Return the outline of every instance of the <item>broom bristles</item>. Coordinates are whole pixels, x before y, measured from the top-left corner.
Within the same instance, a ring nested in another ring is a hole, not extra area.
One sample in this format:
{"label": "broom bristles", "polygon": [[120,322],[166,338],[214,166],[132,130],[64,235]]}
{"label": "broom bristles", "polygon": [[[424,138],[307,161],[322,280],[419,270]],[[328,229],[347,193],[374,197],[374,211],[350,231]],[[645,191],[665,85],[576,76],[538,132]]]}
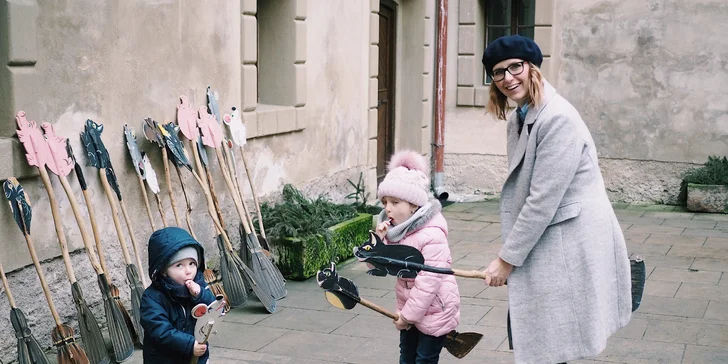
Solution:
{"label": "broom bristles", "polygon": [[90,363],[89,359],[83,349],[75,341],[73,329],[67,325],[63,324],[54,328],[51,333],[53,343],[57,348],[57,360],[58,364],[88,364]]}
{"label": "broom bristles", "polygon": [[136,266],[133,264],[128,264],[126,271],[128,280],[130,284],[131,292],[131,300],[133,319],[133,323],[137,333],[140,343],[143,343],[144,337],[143,329],[140,322],[141,317],[140,304],[144,289],[139,277],[139,273]]}
{"label": "broom bristles", "polygon": [[120,297],[120,293],[118,287],[112,283],[110,286],[110,292],[120,312],[122,313],[123,319],[130,334],[133,342],[139,342],[138,336],[132,320],[126,308],[124,307],[123,302]]}
{"label": "broom bristles", "polygon": [[98,282],[102,295],[109,334],[114,351],[114,357],[118,363],[129,358],[134,353],[134,341],[133,336],[126,325],[124,317],[118,305],[114,303],[114,299],[109,286],[103,274],[98,275]]}
{"label": "broom bristles", "polygon": [[229,303],[231,307],[236,307],[244,305],[247,301],[247,291],[242,273],[235,263],[234,260],[234,255],[227,250],[222,239],[218,236],[217,241],[221,256],[220,263],[220,267],[224,290],[227,294],[229,299]]}
{"label": "broom bristles", "polygon": [[206,282],[215,296],[222,295],[225,301],[225,311],[229,311],[231,307],[230,307],[228,299],[227,294],[224,289],[217,276],[211,269],[206,269],[203,271],[203,275]]}
{"label": "broom bristles", "polygon": [[91,362],[107,364],[111,362],[106,347],[100,328],[96,319],[89,309],[84,299],[82,290],[77,281],[72,284],[72,296],[76,305],[77,313],[77,318],[81,337],[88,357]]}
{"label": "broom bristles", "polygon": [[17,308],[11,308],[11,312],[10,316],[11,322],[15,330],[16,337],[18,338],[17,344],[18,354],[18,364],[50,364],[45,354],[36,339],[32,334],[28,326],[26,317],[21,310]]}

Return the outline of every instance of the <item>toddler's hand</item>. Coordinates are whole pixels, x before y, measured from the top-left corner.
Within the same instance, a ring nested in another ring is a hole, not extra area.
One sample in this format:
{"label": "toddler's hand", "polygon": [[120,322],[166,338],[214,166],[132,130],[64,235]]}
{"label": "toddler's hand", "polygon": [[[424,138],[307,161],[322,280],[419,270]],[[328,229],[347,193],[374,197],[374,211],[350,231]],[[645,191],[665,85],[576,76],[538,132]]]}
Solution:
{"label": "toddler's hand", "polygon": [[404,320],[400,313],[398,321],[397,319],[393,321],[395,326],[398,331],[407,330],[411,327],[411,324]]}
{"label": "toddler's hand", "polygon": [[200,285],[191,280],[185,281],[185,285],[189,291],[193,296],[193,297],[197,297],[200,293],[201,289]]}
{"label": "toddler's hand", "polygon": [[194,342],[193,351],[193,355],[196,357],[201,357],[206,352],[207,348],[207,344],[201,344],[196,341]]}
{"label": "toddler's hand", "polygon": [[390,220],[389,219],[384,221],[377,225],[375,232],[380,238],[380,239],[384,239],[388,230],[388,229],[391,224]]}

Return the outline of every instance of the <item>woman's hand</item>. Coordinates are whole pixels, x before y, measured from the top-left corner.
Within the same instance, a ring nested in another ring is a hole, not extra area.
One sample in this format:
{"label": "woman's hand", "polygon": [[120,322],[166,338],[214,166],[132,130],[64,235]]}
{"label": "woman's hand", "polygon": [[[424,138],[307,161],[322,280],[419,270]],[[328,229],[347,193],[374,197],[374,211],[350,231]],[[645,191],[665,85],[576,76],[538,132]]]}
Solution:
{"label": "woman's hand", "polygon": [[207,344],[201,344],[196,341],[194,342],[193,351],[193,355],[196,357],[201,357],[206,352],[207,348]]}
{"label": "woman's hand", "polygon": [[380,238],[380,239],[384,239],[388,230],[388,229],[391,224],[390,220],[389,219],[384,221],[377,225],[375,232]]}
{"label": "woman's hand", "polygon": [[411,324],[404,319],[400,313],[399,316],[398,320],[393,320],[395,326],[398,331],[407,330],[411,327]]}
{"label": "woman's hand", "polygon": [[504,285],[513,268],[513,266],[503,260],[499,257],[491,262],[485,272],[487,276],[485,280],[487,285],[494,287],[498,287]]}

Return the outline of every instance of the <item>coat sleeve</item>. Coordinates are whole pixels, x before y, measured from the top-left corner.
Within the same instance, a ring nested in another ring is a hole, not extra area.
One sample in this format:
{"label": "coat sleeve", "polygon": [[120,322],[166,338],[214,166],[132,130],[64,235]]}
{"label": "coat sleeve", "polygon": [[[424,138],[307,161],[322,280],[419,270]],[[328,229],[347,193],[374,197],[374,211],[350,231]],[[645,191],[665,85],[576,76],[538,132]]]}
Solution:
{"label": "coat sleeve", "polygon": [[146,291],[141,301],[141,318],[140,320],[146,336],[152,338],[155,344],[165,351],[179,352],[183,352],[185,356],[191,358],[193,353],[194,337],[177,329],[171,324],[170,316],[166,309],[149,294]]}
{"label": "coat sleeve", "polygon": [[[440,289],[444,275],[430,272],[420,271],[414,281],[414,287],[411,289],[409,297],[405,303],[400,313],[405,320],[412,323],[417,323],[425,316]],[[429,235],[421,251],[425,260],[426,265],[445,268],[450,267],[449,259],[450,257],[448,244],[445,237],[439,238]]]}
{"label": "coat sleeve", "polygon": [[216,298],[208,284],[203,279],[198,282],[201,289],[200,293],[197,297],[192,300],[193,305],[196,305],[200,303],[210,304],[216,300]]}
{"label": "coat sleeve", "polygon": [[546,120],[537,132],[536,136],[541,138],[536,147],[536,158],[533,169],[530,185],[529,195],[524,206],[521,210],[499,254],[500,258],[514,266],[521,266],[552,220],[563,198],[575,175],[581,159],[581,153],[586,143],[578,134],[574,120],[566,116],[557,116],[550,120]]}

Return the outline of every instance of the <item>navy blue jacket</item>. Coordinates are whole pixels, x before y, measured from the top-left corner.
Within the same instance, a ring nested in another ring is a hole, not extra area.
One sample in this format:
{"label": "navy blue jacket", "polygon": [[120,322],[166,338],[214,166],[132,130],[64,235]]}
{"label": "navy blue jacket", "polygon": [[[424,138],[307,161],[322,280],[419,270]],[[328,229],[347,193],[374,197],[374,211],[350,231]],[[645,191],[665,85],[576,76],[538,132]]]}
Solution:
{"label": "navy blue jacket", "polygon": [[[152,283],[144,292],[141,302],[141,324],[144,330],[143,355],[144,363],[164,364],[169,363],[189,363],[192,358],[194,341],[194,331],[196,320],[191,315],[191,310],[196,304],[203,303],[210,304],[216,299],[203,279],[204,261],[204,248],[183,229],[175,227],[169,227],[154,232],[150,238],[148,246],[149,264],[149,273]],[[198,272],[194,280],[201,286],[201,292],[199,296],[182,299],[174,297],[169,293],[168,286],[162,280],[162,274],[165,270],[170,259],[176,252],[187,246],[193,246],[199,251]],[[200,364],[206,363],[209,356],[209,349],[199,360]]]}

